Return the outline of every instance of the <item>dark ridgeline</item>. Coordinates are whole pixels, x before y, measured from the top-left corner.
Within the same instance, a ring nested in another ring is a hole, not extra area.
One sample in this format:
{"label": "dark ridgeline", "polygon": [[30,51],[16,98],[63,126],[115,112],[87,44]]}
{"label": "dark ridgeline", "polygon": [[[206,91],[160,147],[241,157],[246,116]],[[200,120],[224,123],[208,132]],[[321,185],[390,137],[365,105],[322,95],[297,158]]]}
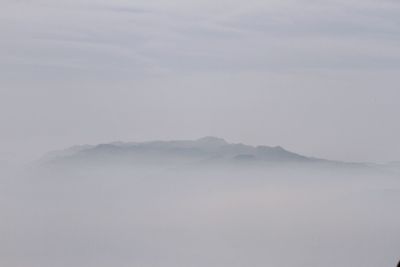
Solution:
{"label": "dark ridgeline", "polygon": [[45,157],[45,162],[88,161],[93,161],[103,159],[110,161],[118,161],[129,160],[130,162],[153,161],[159,162],[165,160],[171,161],[173,158],[176,161],[182,160],[196,162],[261,162],[320,162],[324,160],[304,156],[286,150],[279,146],[272,147],[268,146],[253,146],[242,144],[234,144],[226,142],[224,139],[213,137],[206,137],[196,140],[159,141],[136,143],[128,143],[118,142],[89,146],[89,145],[74,147],[66,150],[51,153]]}
{"label": "dark ridgeline", "polygon": [[338,167],[351,168],[365,168],[363,164],[339,162],[310,157],[291,152],[279,146],[254,146],[238,143],[230,143],[221,138],[213,137],[205,137],[195,140],[158,141],[144,142],[132,142],[128,143],[120,142],[115,142],[106,144],[77,146],[64,150],[50,153],[41,160],[42,166],[79,166],[86,167],[90,165],[96,166],[111,165],[116,164],[130,166],[167,166],[171,167],[182,166],[234,166],[287,166],[287,164],[295,164],[303,166],[318,165],[336,168]]}

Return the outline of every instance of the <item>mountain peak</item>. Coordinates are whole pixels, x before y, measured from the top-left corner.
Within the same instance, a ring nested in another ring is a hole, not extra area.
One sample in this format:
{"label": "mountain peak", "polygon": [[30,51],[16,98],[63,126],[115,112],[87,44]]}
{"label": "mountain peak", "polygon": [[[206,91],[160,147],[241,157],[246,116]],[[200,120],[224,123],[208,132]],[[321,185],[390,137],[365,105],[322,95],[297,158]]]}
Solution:
{"label": "mountain peak", "polygon": [[220,138],[212,136],[208,136],[201,138],[196,140],[196,141],[204,144],[213,145],[227,145],[228,143],[227,141],[222,138]]}
{"label": "mountain peak", "polygon": [[279,146],[272,147],[268,146],[255,146],[230,143],[221,138],[212,136],[208,136],[195,140],[156,141],[137,143],[116,143],[102,144],[95,146],[84,147],[76,150],[67,150],[68,153],[58,153],[49,161],[54,161],[63,162],[67,161],[72,162],[101,162],[102,164],[116,162],[126,162],[130,164],[154,163],[155,164],[182,164],[204,162],[226,163],[231,162],[237,162],[237,160],[251,161],[260,163],[265,162],[273,162],[277,163],[282,162],[314,162],[319,160],[297,154],[286,150]]}

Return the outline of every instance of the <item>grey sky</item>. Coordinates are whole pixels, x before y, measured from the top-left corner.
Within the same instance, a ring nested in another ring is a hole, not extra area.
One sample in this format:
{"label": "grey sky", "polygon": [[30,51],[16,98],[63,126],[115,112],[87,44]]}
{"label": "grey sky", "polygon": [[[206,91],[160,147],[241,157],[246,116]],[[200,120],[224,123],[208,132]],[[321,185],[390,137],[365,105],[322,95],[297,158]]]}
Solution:
{"label": "grey sky", "polygon": [[400,160],[400,125],[397,118],[400,113],[398,79],[400,72],[400,5],[397,1],[348,0],[319,1],[315,0],[279,1],[179,1],[175,0],[139,1],[65,0],[55,1],[16,1],[2,0],[0,12],[0,123],[0,160],[32,159],[47,151],[76,144],[135,140],[196,138],[206,135],[216,135],[232,141],[253,144],[279,145],[300,153],[332,159],[359,161],[377,161]]}

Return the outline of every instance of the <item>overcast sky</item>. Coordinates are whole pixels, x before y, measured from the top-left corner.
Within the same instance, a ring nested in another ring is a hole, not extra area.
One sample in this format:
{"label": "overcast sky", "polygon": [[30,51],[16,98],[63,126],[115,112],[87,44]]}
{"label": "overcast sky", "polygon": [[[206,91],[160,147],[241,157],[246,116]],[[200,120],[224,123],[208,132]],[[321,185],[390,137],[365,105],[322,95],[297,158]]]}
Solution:
{"label": "overcast sky", "polygon": [[7,161],[31,160],[50,150],[81,144],[117,141],[137,141],[157,139],[191,139],[209,135],[223,137],[229,141],[253,144],[278,145],[302,154],[340,160],[359,161],[383,161],[400,160],[400,77],[400,3],[395,0],[246,0],[215,1],[205,0],[139,0],[135,1],[75,0],[18,0],[0,0],[0,124],[0,160]]}

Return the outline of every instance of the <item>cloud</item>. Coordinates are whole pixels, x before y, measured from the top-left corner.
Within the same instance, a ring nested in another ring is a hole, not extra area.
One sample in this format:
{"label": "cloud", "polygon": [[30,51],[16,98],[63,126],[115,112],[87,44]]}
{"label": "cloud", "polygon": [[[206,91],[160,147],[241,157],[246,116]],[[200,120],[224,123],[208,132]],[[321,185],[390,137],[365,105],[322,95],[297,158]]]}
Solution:
{"label": "cloud", "polygon": [[[0,90],[2,94],[0,117],[8,134],[3,143],[11,150],[25,140],[19,133],[31,132],[31,145],[42,152],[58,147],[57,141],[67,145],[89,142],[96,136],[99,142],[115,139],[188,138],[212,134],[240,141],[281,145],[292,144],[294,150],[310,154],[307,147],[318,149],[323,157],[348,160],[346,152],[338,150],[334,141],[330,142],[334,157],[320,148],[315,148],[315,124],[326,124],[303,110],[299,113],[286,90],[300,93],[298,103],[308,103],[309,96],[321,91],[330,96],[336,92],[351,91],[347,96],[357,103],[361,91],[378,90],[390,91],[397,82],[400,65],[398,3],[394,1],[343,1],[339,0],[321,1],[312,0],[258,1],[190,1],[175,0],[131,1],[80,0],[42,1],[6,1],[0,12],[0,30],[2,34],[0,45]],[[365,150],[379,150],[380,158],[389,158],[382,149],[379,128],[381,117],[393,118],[395,112],[386,110],[384,104],[371,125],[376,125],[366,133],[367,123],[358,128],[351,119],[337,120],[324,131],[319,133],[329,139],[336,128],[350,127],[371,144]],[[26,122],[25,111],[20,105],[21,101],[25,107],[37,112],[33,121],[42,126],[39,131],[33,123]],[[355,160],[375,158],[376,153],[363,151],[349,158]],[[394,134],[400,133],[396,126],[385,119],[385,129]],[[338,99],[329,112],[340,114],[334,109],[343,107],[345,100]],[[74,121],[78,121],[84,133],[72,135]],[[355,146],[348,135],[343,134],[340,142]],[[64,99],[79,103],[74,111],[69,110],[69,103],[63,103]],[[302,132],[301,137],[294,137],[289,134],[295,129]],[[254,106],[254,99],[248,95],[254,93],[261,102]],[[272,104],[269,99],[279,95],[285,96]],[[268,120],[275,130],[264,127],[264,120]],[[300,129],[299,119],[308,125],[308,129]],[[396,159],[398,149],[393,147],[391,158]],[[238,118],[248,126],[244,129],[238,126]],[[62,107],[59,114],[50,111],[55,107]],[[44,142],[37,142],[34,136],[39,136]],[[275,113],[282,108],[283,104],[286,112]],[[364,106],[361,111],[368,114],[368,109]],[[115,100],[119,105],[106,104]],[[396,138],[386,138],[395,144]],[[51,147],[46,142],[53,138]],[[377,91],[366,96],[377,95]],[[293,103],[288,108],[285,103]]]}
{"label": "cloud", "polygon": [[[69,65],[72,58],[82,58],[90,68],[101,67],[110,71],[115,71],[119,68],[136,68],[142,65],[146,69],[152,65],[154,69],[206,71],[204,70],[242,70],[263,69],[268,70],[321,68],[328,69],[399,68],[399,54],[397,50],[399,31],[397,25],[400,21],[393,11],[398,5],[372,5],[370,1],[365,4],[360,2],[352,3],[329,2],[325,4],[314,1],[304,1],[297,3],[286,1],[281,5],[265,3],[262,8],[256,10],[248,8],[240,12],[228,5],[227,11],[218,13],[212,12],[201,14],[197,12],[188,13],[171,11],[162,5],[156,10],[120,4],[106,6],[99,1],[89,1],[66,9],[53,5],[26,4],[29,12],[25,11],[23,16],[9,17],[3,29],[10,41],[2,45],[1,53],[5,53],[9,59],[14,54],[14,64],[18,64],[18,57],[33,57],[42,50],[47,51],[58,51],[57,55],[47,54],[61,65]],[[32,63],[42,64],[40,59],[33,59]],[[37,44],[38,37],[42,41]]]}

